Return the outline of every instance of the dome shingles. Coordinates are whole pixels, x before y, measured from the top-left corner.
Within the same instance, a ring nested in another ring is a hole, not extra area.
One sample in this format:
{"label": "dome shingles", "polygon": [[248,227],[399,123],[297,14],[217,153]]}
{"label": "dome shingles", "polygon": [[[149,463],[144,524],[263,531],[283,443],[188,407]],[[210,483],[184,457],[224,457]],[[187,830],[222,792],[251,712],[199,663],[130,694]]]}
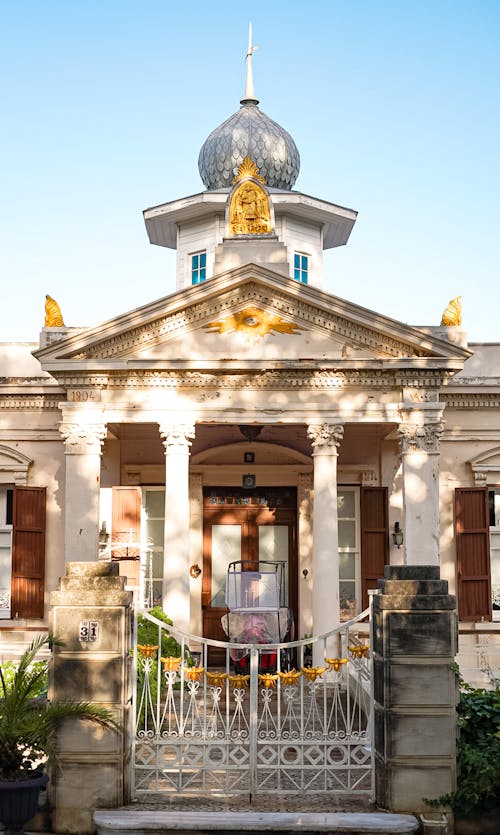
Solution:
{"label": "dome shingles", "polygon": [[300,165],[300,155],[293,139],[287,131],[271,119],[258,108],[254,102],[247,101],[242,103],[240,110],[233,114],[212,132],[205,141],[200,151],[198,163],[201,178],[207,189],[231,188],[232,181],[245,157],[249,156],[251,160],[257,163],[261,176],[265,179],[268,186],[285,190],[291,190],[298,176]]}

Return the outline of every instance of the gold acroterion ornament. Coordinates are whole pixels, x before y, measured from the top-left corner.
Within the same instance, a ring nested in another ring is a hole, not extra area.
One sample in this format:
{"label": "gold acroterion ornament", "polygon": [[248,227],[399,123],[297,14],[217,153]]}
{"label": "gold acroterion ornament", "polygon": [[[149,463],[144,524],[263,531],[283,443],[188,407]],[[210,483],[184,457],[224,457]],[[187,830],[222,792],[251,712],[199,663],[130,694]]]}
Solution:
{"label": "gold acroterion ornament", "polygon": [[461,301],[462,297],[459,295],[450,301],[443,313],[441,321],[441,326],[458,326],[462,325],[462,306]]}
{"label": "gold acroterion ornament", "polygon": [[45,311],[45,320],[44,327],[65,327],[61,311],[58,303],[50,295],[46,294]]}

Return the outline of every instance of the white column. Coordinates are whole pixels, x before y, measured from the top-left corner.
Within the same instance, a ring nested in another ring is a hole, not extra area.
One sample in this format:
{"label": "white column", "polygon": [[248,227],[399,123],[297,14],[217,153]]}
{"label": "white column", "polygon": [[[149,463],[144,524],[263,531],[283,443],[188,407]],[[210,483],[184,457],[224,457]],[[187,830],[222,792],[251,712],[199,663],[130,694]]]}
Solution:
{"label": "white column", "polygon": [[313,543],[312,528],[313,512],[312,514],[313,482],[312,474],[304,473],[298,475],[298,491],[297,495],[298,507],[298,552],[299,572],[298,576],[299,592],[299,624],[295,625],[297,639],[313,633],[312,596],[313,581],[312,568],[312,549]]}
{"label": "white column", "polygon": [[323,634],[337,627],[340,621],[338,534],[337,493],[337,468],[338,446],[343,438],[344,425],[324,423],[320,425],[308,425],[308,435],[313,445],[313,489],[314,493],[313,516],[312,590],[314,635]]}
{"label": "white column", "polygon": [[99,503],[101,458],[102,445],[106,434],[106,425],[102,419],[102,412],[84,413],[76,412],[60,424],[60,433],[65,442],[65,461],[66,467],[64,516],[65,514],[65,562],[85,561],[89,562],[98,560]]}
{"label": "white column", "polygon": [[399,425],[402,463],[403,507],[403,521],[405,556],[405,563],[411,565],[440,565],[439,541],[440,532],[439,515],[439,443],[443,428],[442,422],[416,423],[412,421],[410,412],[406,421]]}
{"label": "white column", "polygon": [[189,490],[189,449],[195,433],[194,424],[160,424],[160,432],[165,448],[166,465],[165,488],[164,568],[163,575],[163,609],[178,628],[189,632],[190,618],[190,513]]}

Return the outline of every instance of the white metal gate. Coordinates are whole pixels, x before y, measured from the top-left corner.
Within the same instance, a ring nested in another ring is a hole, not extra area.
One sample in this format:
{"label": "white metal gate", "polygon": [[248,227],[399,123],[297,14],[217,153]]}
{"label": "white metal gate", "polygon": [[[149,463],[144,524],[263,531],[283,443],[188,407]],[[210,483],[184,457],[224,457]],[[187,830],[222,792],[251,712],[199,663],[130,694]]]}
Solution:
{"label": "white metal gate", "polygon": [[[135,731],[132,747],[133,795],[136,799],[157,793],[202,794],[312,793],[373,794],[372,709],[370,649],[358,623],[367,612],[328,635],[266,648],[259,646],[216,642],[185,634],[145,613],[141,616],[157,628],[155,643],[136,644],[134,651],[134,680],[137,684],[134,701]],[[207,665],[211,646],[224,649],[225,663],[216,669]],[[167,636],[179,642],[173,653],[161,653]],[[246,655],[247,670],[235,672],[235,659]]]}

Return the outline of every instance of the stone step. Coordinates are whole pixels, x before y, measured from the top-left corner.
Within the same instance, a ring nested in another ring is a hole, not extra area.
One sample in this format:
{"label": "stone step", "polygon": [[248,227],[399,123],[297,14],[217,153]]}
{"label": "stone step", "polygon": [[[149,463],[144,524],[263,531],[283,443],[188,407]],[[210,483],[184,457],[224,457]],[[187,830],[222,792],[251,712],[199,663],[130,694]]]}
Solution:
{"label": "stone step", "polygon": [[407,835],[419,831],[419,823],[414,816],[379,812],[360,813],[346,812],[319,813],[311,812],[200,812],[171,810],[165,811],[99,810],[94,813],[94,821],[99,835],[165,835],[171,832],[181,832],[185,835],[212,835],[214,831],[232,832],[241,835],[253,832],[295,832],[304,833],[327,832],[331,835]]}

